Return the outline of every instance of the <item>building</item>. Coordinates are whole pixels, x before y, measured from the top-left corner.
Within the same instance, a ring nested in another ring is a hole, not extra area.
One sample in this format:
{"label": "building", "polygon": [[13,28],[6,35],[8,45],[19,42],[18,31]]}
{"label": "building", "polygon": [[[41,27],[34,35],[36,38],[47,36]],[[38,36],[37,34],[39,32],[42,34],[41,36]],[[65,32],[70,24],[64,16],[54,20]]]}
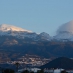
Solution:
{"label": "building", "polygon": [[27,70],[30,72],[34,71],[32,72],[37,73],[37,71],[38,71],[42,70],[38,68],[26,68],[18,70],[18,73],[22,73],[20,72]]}
{"label": "building", "polygon": [[65,70],[64,69],[44,69],[44,72],[47,73],[62,73],[60,72]]}

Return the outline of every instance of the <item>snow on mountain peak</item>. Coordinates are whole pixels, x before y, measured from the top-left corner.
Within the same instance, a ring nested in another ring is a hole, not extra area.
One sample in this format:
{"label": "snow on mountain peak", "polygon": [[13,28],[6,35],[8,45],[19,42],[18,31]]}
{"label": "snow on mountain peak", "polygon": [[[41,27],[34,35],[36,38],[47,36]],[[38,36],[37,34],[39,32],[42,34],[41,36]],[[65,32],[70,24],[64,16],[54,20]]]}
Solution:
{"label": "snow on mountain peak", "polygon": [[11,25],[6,24],[2,24],[1,26],[0,24],[0,36],[11,36],[22,39],[28,38],[32,39],[36,41],[37,40],[41,40],[39,39],[44,40],[50,40],[51,39],[49,35],[50,34],[45,33],[45,32],[38,34],[28,30],[24,29]]}
{"label": "snow on mountain peak", "polygon": [[11,25],[5,24],[1,24],[0,27],[0,31],[4,32],[9,31],[18,31],[29,32],[33,32],[25,29],[24,29]]}

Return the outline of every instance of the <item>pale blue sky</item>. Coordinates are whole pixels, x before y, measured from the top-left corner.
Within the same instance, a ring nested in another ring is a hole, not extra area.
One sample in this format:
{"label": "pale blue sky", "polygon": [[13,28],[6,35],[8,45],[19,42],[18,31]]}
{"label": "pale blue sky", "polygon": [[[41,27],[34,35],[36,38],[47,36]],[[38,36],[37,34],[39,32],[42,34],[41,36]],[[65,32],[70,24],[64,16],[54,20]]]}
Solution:
{"label": "pale blue sky", "polygon": [[50,35],[54,35],[54,34],[58,27],[64,23],[69,22],[67,21],[73,20],[73,0],[0,0],[0,24],[10,24],[24,28],[28,30],[30,30],[38,33],[42,32],[46,32],[50,34]]}

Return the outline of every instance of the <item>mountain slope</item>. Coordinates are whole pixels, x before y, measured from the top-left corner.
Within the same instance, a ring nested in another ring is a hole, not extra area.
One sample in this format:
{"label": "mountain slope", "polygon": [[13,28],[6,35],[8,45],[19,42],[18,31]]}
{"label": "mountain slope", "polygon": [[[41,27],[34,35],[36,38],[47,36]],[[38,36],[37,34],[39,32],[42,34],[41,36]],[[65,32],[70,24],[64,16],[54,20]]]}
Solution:
{"label": "mountain slope", "polygon": [[[42,41],[37,41],[39,42],[34,41],[30,41],[18,39],[13,40],[15,39],[11,40],[13,39],[9,40],[11,39],[7,40],[6,42],[0,43],[0,55],[1,53],[6,54],[11,53],[8,55],[11,59],[12,57],[11,56],[15,54],[20,54],[16,56],[15,55],[16,59],[18,58],[16,57],[23,56],[26,54],[38,55],[38,56],[46,58],[52,58],[64,56],[65,57],[73,58],[73,42],[65,42],[67,43],[59,42],[61,43],[57,42],[52,42],[48,41],[50,42],[46,41],[48,42]],[[9,43],[6,43],[7,42]]]}
{"label": "mountain slope", "polygon": [[[11,57],[9,56],[12,55],[15,53],[20,54],[17,56],[21,56],[21,55],[23,56],[25,54],[33,54],[38,55],[42,57],[50,58],[55,57],[59,57],[63,56],[73,58],[73,43],[72,38],[73,40],[72,36],[73,36],[71,32],[66,31],[62,31],[61,33],[61,30],[53,40],[50,36],[50,35],[44,32],[43,32],[39,34],[38,34],[34,32],[25,31],[26,30],[15,26],[9,25],[1,25],[0,30],[1,30],[0,33],[0,54],[3,53],[10,54],[7,56]],[[65,40],[64,39],[68,41],[65,42],[61,41],[61,39]],[[17,31],[15,30],[16,28],[17,30]],[[56,40],[60,39],[59,40],[59,41]],[[57,37],[59,36],[60,38]]]}
{"label": "mountain slope", "polygon": [[43,68],[49,68],[49,69],[53,68],[57,68],[68,69],[73,69],[73,60],[65,57],[62,57],[55,59],[48,63],[40,67]]}

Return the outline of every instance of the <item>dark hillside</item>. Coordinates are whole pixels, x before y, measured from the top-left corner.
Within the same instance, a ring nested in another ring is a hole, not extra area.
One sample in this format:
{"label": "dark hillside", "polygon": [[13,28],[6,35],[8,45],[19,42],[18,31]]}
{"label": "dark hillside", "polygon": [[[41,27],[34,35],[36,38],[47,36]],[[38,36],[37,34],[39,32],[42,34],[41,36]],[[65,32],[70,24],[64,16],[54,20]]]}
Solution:
{"label": "dark hillside", "polygon": [[61,58],[57,58],[46,64],[40,67],[41,68],[45,69],[43,68],[50,68],[48,69],[53,68],[58,68],[69,69],[73,69],[73,60],[65,57],[59,57]]}

